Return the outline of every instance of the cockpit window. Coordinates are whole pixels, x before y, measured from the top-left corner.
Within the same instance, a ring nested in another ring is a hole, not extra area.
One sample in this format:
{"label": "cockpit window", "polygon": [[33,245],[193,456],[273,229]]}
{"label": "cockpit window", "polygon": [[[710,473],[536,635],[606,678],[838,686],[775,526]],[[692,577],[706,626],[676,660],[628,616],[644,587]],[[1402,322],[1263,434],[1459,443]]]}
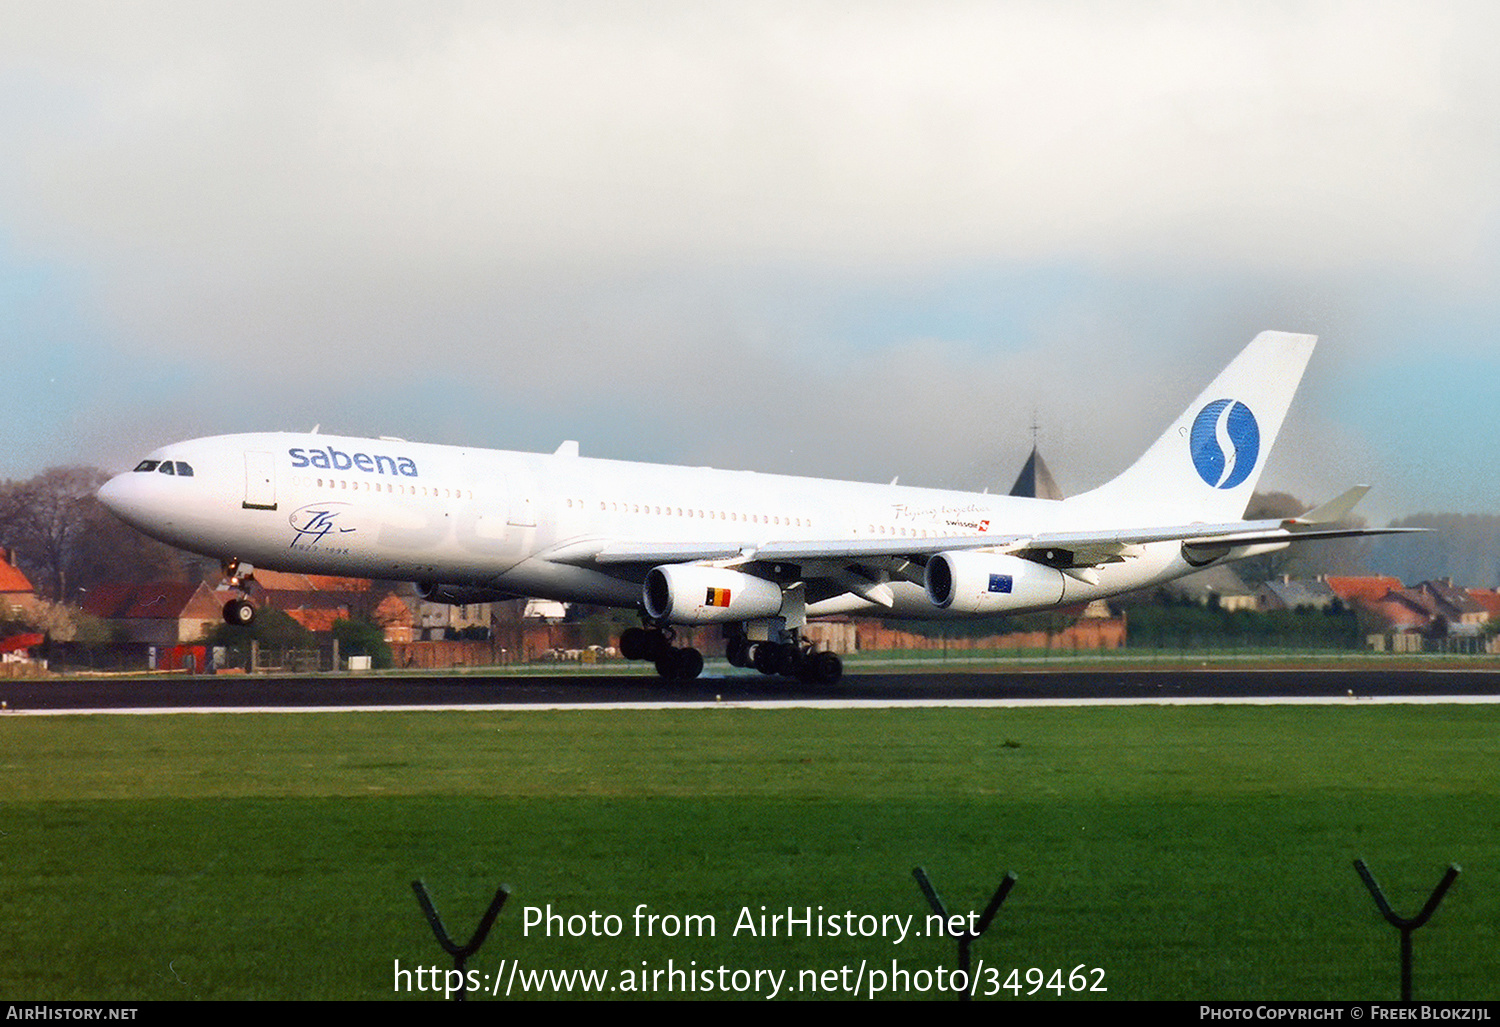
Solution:
{"label": "cockpit window", "polygon": [[193,476],[193,470],[189,464],[183,461],[176,461],[175,463],[177,476]]}
{"label": "cockpit window", "polygon": [[174,475],[175,473],[173,462],[169,461],[162,461],[158,469],[158,473],[170,475]]}
{"label": "cockpit window", "polygon": [[134,469],[135,472],[149,472],[155,470],[158,465],[158,461],[148,459],[140,462]]}

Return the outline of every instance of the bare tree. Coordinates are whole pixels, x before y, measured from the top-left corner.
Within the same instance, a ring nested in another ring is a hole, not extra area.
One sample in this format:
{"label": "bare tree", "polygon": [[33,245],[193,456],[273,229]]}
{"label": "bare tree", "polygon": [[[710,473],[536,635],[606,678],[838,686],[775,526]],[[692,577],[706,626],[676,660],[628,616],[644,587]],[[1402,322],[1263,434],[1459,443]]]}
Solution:
{"label": "bare tree", "polygon": [[95,493],[109,475],[95,468],[55,466],[24,482],[8,482],[0,491],[0,526],[5,541],[16,549],[18,561],[40,594],[57,602],[72,599],[78,591],[102,580],[138,581],[159,578],[180,578],[184,572],[184,556],[123,524],[98,502]]}
{"label": "bare tree", "polygon": [[17,534],[20,556],[37,590],[48,598],[60,601],[68,596],[70,564],[78,543],[86,529],[87,507],[104,478],[103,472],[83,467],[57,467],[48,469],[22,485],[18,499],[22,505]]}

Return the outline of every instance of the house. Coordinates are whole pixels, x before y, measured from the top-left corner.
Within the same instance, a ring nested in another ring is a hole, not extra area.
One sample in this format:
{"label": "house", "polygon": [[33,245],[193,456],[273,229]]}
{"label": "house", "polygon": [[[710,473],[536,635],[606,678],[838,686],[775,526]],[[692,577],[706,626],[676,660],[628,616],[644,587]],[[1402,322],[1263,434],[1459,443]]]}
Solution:
{"label": "house", "polygon": [[1279,580],[1269,581],[1260,586],[1255,593],[1257,610],[1264,612],[1308,609],[1324,610],[1339,598],[1323,579],[1304,581],[1284,576]]}
{"label": "house", "polygon": [[0,547],[0,618],[9,618],[14,616],[11,611],[16,610],[26,610],[34,607],[37,601],[32,584],[23,572],[14,563],[14,550],[7,547]]}
{"label": "house", "polygon": [[1160,591],[1175,598],[1189,601],[1205,606],[1217,604],[1224,611],[1256,610],[1256,594],[1246,586],[1232,567],[1228,565],[1218,565],[1161,585]]}
{"label": "house", "polygon": [[1465,589],[1454,586],[1450,579],[1424,582],[1408,589],[1393,578],[1374,579],[1329,579],[1342,594],[1358,604],[1385,632],[1418,633],[1434,636],[1477,636],[1500,608],[1500,597],[1493,591]]}
{"label": "house", "polygon": [[82,605],[84,612],[112,624],[119,630],[124,641],[169,647],[200,639],[222,621],[222,603],[206,585],[201,582],[158,581],[145,583],[100,583],[86,591]]}
{"label": "house", "polygon": [[1379,600],[1392,591],[1404,589],[1404,583],[1398,578],[1390,576],[1329,576],[1323,579],[1330,589],[1348,606],[1366,606]]}
{"label": "house", "polygon": [[392,643],[413,641],[416,633],[415,629],[416,619],[409,604],[394,592],[389,592],[374,609],[373,621],[382,628],[384,640]]}
{"label": "house", "polygon": [[1422,582],[1417,588],[1432,599],[1442,623],[1438,633],[1453,635],[1478,635],[1489,617],[1487,609],[1471,595],[1468,590],[1454,586],[1451,577],[1439,580]]}
{"label": "house", "polygon": [[1385,631],[1399,633],[1427,633],[1438,615],[1435,602],[1428,596],[1417,589],[1403,588],[1390,589],[1384,596],[1372,601],[1365,601],[1360,604]]}
{"label": "house", "polygon": [[415,622],[411,607],[392,591],[377,591],[376,583],[368,579],[257,570],[254,577],[256,587],[254,598],[265,607],[283,611],[309,631],[330,632],[336,620],[367,616],[383,628],[385,641],[412,641]]}
{"label": "house", "polygon": [[1500,624],[1500,590],[1490,589],[1469,589],[1468,592],[1470,597],[1485,610],[1487,617],[1486,624]]}

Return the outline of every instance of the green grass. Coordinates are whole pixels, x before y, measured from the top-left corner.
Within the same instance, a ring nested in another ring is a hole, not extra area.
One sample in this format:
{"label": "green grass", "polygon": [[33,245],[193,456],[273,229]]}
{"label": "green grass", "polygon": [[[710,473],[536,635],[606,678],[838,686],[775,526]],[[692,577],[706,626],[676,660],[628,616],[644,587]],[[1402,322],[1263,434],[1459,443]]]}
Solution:
{"label": "green grass", "polygon": [[[910,915],[928,912],[909,871],[922,864],[952,909],[980,908],[1008,869],[1021,879],[974,955],[1005,969],[1103,967],[1108,999],[1392,999],[1398,994],[1397,933],[1383,922],[1350,864],[1364,856],[1401,914],[1416,913],[1450,861],[1464,872],[1415,945],[1417,998],[1494,1000],[1500,992],[1500,713],[1490,706],[1341,706],[1323,707],[485,712],[0,718],[0,992],[15,999],[390,998],[395,966],[448,965],[420,914],[408,882],[422,877],[453,934],[465,940],[500,882],[515,891],[472,969],[490,974],[511,958],[532,969],[719,967],[790,970],[899,965],[911,971],[955,965],[954,943],[944,939],[732,937],[741,907]],[[620,914],[625,937],[523,936],[523,908],[550,906],[562,914]],[[633,938],[629,915],[639,902],[660,914],[713,914],[718,935],[700,939]]]}

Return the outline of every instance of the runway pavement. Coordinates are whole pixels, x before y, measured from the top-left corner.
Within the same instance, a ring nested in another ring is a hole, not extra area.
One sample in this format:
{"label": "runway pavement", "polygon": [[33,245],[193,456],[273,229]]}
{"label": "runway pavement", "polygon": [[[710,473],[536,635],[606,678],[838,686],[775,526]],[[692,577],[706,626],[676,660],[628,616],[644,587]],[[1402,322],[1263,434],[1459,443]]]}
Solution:
{"label": "runway pavement", "polygon": [[1082,670],[849,674],[836,686],[812,686],[766,678],[750,672],[710,673],[695,681],[666,683],[649,676],[600,674],[512,676],[380,676],[322,675],[295,677],[101,677],[0,680],[2,712],[422,708],[703,704],[708,703],[882,705],[969,703],[1268,701],[1302,702],[1365,699],[1380,701],[1500,701],[1500,669],[1491,665],[1482,669],[1310,669]]}

